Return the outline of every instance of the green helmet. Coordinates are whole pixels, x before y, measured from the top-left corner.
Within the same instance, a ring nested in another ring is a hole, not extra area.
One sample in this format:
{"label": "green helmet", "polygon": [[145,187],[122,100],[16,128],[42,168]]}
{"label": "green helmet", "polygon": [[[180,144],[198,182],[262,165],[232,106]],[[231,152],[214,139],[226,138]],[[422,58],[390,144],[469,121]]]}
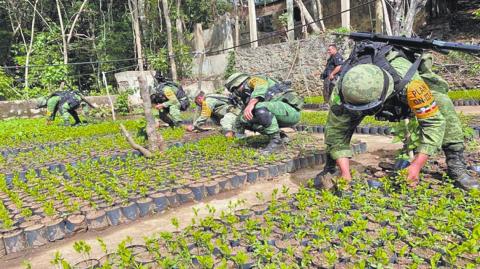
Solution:
{"label": "green helmet", "polygon": [[39,108],[46,107],[47,105],[47,98],[43,97],[40,97],[36,99],[35,102],[37,106],[37,108]]}
{"label": "green helmet", "polygon": [[229,92],[233,92],[233,89],[238,87],[249,78],[249,75],[248,75],[244,73],[237,72],[229,76],[225,83],[225,86]]}
{"label": "green helmet", "polygon": [[353,105],[364,105],[379,100],[384,89],[384,79],[386,75],[389,81],[387,87],[386,98],[392,94],[394,90],[393,78],[386,72],[382,71],[382,69],[375,65],[371,64],[361,64],[356,66],[355,66],[346,72],[341,82],[341,91],[344,101]]}

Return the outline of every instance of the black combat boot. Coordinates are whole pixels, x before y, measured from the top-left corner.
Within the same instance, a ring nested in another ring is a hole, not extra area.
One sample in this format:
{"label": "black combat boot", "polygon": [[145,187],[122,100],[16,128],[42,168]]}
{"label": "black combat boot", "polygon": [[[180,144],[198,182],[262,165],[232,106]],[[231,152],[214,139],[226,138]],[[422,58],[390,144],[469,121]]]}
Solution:
{"label": "black combat boot", "polygon": [[270,141],[268,145],[261,151],[264,153],[272,153],[281,150],[283,147],[283,145],[281,137],[279,133],[275,133],[275,134],[270,135]]}
{"label": "black combat boot", "polygon": [[322,189],[329,190],[333,188],[334,186],[332,181],[332,177],[337,174],[337,169],[336,162],[327,152],[326,156],[326,160],[325,165],[323,171],[316,175],[314,182],[315,187]]}
{"label": "black combat boot", "polygon": [[464,157],[464,152],[463,148],[459,148],[453,149],[453,147],[446,147],[443,149],[446,157],[447,169],[447,173],[450,178],[455,181],[456,185],[466,190],[476,189],[480,189],[480,182],[468,174]]}
{"label": "black combat boot", "polygon": [[290,140],[288,136],[284,131],[280,131],[280,137],[282,141],[282,143],[287,144],[291,141]]}

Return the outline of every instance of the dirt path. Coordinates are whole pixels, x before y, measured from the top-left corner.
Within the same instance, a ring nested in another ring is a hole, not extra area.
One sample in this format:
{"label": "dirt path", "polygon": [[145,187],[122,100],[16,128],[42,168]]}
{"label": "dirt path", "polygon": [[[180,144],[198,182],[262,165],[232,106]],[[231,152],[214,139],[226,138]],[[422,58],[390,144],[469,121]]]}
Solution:
{"label": "dirt path", "polygon": [[[203,217],[207,215],[206,205],[214,206],[218,212],[228,207],[228,203],[242,199],[246,200],[246,207],[257,203],[256,193],[262,193],[265,198],[270,197],[272,191],[276,188],[287,187],[292,191],[298,190],[298,186],[304,183],[315,176],[320,171],[321,167],[317,167],[314,169],[305,169],[299,172],[282,176],[272,181],[267,181],[244,187],[243,189],[222,194],[205,202],[186,205],[168,211],[164,214],[157,215],[142,219],[136,222],[116,227],[99,232],[90,231],[86,233],[77,235],[73,238],[67,239],[51,244],[39,249],[31,249],[24,252],[20,255],[7,257],[8,259],[0,260],[1,265],[0,268],[23,268],[22,262],[27,259],[33,266],[33,268],[52,268],[50,261],[53,259],[55,252],[59,251],[66,259],[72,263],[78,262],[82,257],[73,250],[74,241],[84,240],[92,246],[91,257],[100,258],[104,254],[95,238],[100,237],[111,247],[114,247],[128,236],[133,237],[133,243],[143,243],[143,237],[148,236],[161,231],[174,231],[175,229],[171,224],[171,219],[175,217],[181,220],[181,228],[186,227],[194,216],[193,208],[200,209],[198,216]],[[386,151],[391,153],[400,148],[400,144],[391,144],[391,137],[382,136],[354,135],[354,139],[360,140],[366,142],[369,152]],[[355,157],[353,161],[358,164],[365,165],[379,162],[379,154],[373,153],[368,153]],[[323,143],[323,134],[313,134],[319,139],[319,143]]]}

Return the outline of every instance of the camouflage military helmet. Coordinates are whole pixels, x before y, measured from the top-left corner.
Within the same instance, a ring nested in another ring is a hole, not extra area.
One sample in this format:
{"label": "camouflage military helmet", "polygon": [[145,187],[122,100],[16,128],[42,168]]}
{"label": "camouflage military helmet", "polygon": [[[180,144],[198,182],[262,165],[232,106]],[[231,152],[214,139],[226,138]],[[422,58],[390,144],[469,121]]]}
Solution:
{"label": "camouflage military helmet", "polygon": [[[378,66],[371,64],[362,64],[353,67],[345,74],[342,80],[342,93],[344,101],[353,105],[363,105],[379,100],[382,94],[384,85],[384,73]],[[393,92],[394,88],[392,76],[385,72],[389,79],[389,80],[386,98]]]}
{"label": "camouflage military helmet", "polygon": [[47,98],[43,97],[38,97],[40,98],[35,99],[35,101],[37,108],[39,108],[46,107],[47,105]]}
{"label": "camouflage military helmet", "polygon": [[237,88],[244,82],[248,79],[249,75],[243,73],[238,72],[233,74],[226,80],[225,85],[226,89],[230,92],[233,92],[234,89]]}

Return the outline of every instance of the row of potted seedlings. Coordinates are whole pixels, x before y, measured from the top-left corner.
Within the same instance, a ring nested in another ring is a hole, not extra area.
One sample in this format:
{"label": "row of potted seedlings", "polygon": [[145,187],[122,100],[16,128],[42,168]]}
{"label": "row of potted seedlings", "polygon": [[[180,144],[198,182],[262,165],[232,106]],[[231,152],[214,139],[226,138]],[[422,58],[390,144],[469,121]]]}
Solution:
{"label": "row of potted seedlings", "polygon": [[7,151],[16,147],[20,151],[25,151],[37,145],[47,145],[60,142],[88,138],[94,136],[100,136],[116,134],[119,132],[119,122],[123,123],[127,129],[131,130],[135,129],[138,124],[136,120],[128,120],[116,122],[108,121],[104,121],[100,123],[91,123],[85,126],[71,127],[58,126],[54,124],[50,125],[45,125],[45,119],[17,119],[13,120],[5,120],[0,122],[0,140],[1,142],[0,151]]}
{"label": "row of potted seedlings", "polygon": [[[392,131],[393,131],[391,127],[383,126],[359,126],[355,128],[355,133],[360,134],[382,135],[392,135]],[[313,133],[324,133],[325,129],[325,126],[321,125],[314,126],[306,125],[296,125],[294,130],[301,131],[305,131]]]}
{"label": "row of potted seedlings", "polygon": [[[201,200],[206,197],[215,195],[222,191],[238,188],[247,182],[253,183],[260,179],[271,178],[294,169],[318,164],[323,160],[321,151],[311,149],[300,154],[292,149],[281,155],[273,156],[258,155],[254,150],[236,146],[235,142],[227,140],[222,137],[217,136],[205,138],[195,143],[189,143],[182,146],[171,148],[163,155],[151,160],[129,157],[106,161],[80,163],[75,166],[66,166],[63,172],[45,172],[39,177],[34,173],[28,174],[25,181],[15,177],[11,186],[4,184],[0,189],[0,194],[2,201],[0,208],[3,241],[6,247],[6,253],[18,252],[28,247],[36,247],[88,229],[100,230],[112,225],[118,225],[180,204]],[[358,144],[354,146],[355,152],[361,152],[365,145]]]}
{"label": "row of potted seedlings", "polygon": [[[413,190],[407,187],[404,176],[393,179],[382,189],[371,188],[366,182],[370,175],[357,175],[353,184],[348,184],[336,193],[318,191],[311,187],[303,188],[291,195],[286,187],[274,191],[268,202],[258,194],[259,203],[248,208],[240,204],[219,213],[209,207],[210,214],[206,218],[192,220],[191,225],[184,229],[171,232],[162,232],[146,237],[143,244],[131,244],[129,238],[113,249],[102,241],[104,253],[102,257],[92,257],[82,249],[76,248],[77,252],[84,254],[84,258],[73,264],[73,268],[177,268],[478,268],[480,264],[480,217],[478,213],[479,193],[468,194],[451,185],[432,178],[426,178],[419,187]],[[59,253],[52,264],[70,264]],[[171,219],[175,227],[179,227],[179,219]]]}

